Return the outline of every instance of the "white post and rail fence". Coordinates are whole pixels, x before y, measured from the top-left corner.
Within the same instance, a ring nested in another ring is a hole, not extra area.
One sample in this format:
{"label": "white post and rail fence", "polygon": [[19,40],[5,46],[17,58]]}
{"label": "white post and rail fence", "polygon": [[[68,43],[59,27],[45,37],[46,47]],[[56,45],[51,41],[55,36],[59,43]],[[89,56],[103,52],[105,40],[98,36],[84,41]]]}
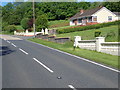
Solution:
{"label": "white post and rail fence", "polygon": [[105,37],[96,37],[96,39],[94,40],[81,40],[81,36],[75,36],[74,46],[84,49],[93,50],[100,52],[107,53],[107,54],[116,55],[120,56],[119,52],[120,53],[119,49],[120,51],[120,42],[105,42]]}

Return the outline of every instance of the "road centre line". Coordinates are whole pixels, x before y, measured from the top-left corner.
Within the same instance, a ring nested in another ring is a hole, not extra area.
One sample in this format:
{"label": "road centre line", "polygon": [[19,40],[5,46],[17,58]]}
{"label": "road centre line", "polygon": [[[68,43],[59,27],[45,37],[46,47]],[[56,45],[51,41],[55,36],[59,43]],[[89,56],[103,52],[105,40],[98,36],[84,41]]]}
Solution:
{"label": "road centre line", "polygon": [[53,73],[53,70],[52,70],[45,65],[35,58],[32,59],[34,60],[41,65],[50,72]]}
{"label": "road centre line", "polygon": [[17,47],[15,44],[11,43],[14,47]]}
{"label": "road centre line", "polygon": [[71,85],[68,85],[68,87],[74,90],[78,90],[76,88]]}
{"label": "road centre line", "polygon": [[94,64],[98,66],[100,66],[113,71],[116,72],[120,73],[120,71],[110,67],[106,66],[102,64],[100,64],[98,63],[87,59],[74,55],[71,54],[63,51],[61,51],[57,49],[52,48],[44,45],[40,44],[30,41],[26,40],[29,42],[42,46],[48,48],[52,50],[57,51],[61,53],[66,54],[70,56],[72,56],[87,62]]}
{"label": "road centre line", "polygon": [[6,42],[10,43],[12,42],[8,41]]}
{"label": "road centre line", "polygon": [[4,40],[6,41],[5,37]]}
{"label": "road centre line", "polygon": [[28,53],[22,49],[20,47],[19,50],[28,55]]}

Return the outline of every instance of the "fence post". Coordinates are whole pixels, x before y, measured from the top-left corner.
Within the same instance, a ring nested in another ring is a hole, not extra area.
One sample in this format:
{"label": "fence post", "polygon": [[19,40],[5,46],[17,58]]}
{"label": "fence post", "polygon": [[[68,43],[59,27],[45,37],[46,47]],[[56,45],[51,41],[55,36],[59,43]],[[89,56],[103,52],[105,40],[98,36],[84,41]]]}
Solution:
{"label": "fence post", "polygon": [[104,43],[105,41],[105,37],[96,37],[96,51],[100,52],[101,50],[101,43]]}
{"label": "fence post", "polygon": [[14,31],[14,35],[16,35],[16,33],[18,32]]}
{"label": "fence post", "polygon": [[75,38],[74,42],[74,46],[77,47],[79,43],[77,42],[80,41],[81,41],[81,36],[74,36]]}

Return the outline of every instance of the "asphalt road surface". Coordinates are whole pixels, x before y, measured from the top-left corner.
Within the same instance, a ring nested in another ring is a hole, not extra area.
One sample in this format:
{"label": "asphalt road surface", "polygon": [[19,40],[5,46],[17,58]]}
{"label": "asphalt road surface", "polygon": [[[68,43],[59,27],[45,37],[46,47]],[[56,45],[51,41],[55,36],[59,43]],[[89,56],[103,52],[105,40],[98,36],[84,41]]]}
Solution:
{"label": "asphalt road surface", "polygon": [[113,70],[109,69],[103,67],[98,64],[98,65],[85,61],[79,58],[74,57],[74,56],[63,53],[49,48],[42,45],[36,44],[20,38],[4,35],[0,38],[2,38],[2,45],[0,48],[0,58],[2,55],[2,88],[69,88],[75,90],[77,90],[77,88],[118,88],[118,72]]}

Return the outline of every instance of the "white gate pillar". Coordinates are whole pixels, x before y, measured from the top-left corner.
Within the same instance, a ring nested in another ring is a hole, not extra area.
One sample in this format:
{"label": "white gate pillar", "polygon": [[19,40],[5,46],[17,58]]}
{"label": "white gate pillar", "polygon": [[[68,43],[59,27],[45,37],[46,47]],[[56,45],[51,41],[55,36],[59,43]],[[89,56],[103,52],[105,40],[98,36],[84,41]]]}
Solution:
{"label": "white gate pillar", "polygon": [[81,36],[73,36],[75,37],[74,44],[73,46],[77,47],[79,43],[77,42],[80,41],[81,41]]}
{"label": "white gate pillar", "polygon": [[100,52],[101,50],[101,43],[104,43],[105,41],[105,37],[96,37],[96,51]]}

